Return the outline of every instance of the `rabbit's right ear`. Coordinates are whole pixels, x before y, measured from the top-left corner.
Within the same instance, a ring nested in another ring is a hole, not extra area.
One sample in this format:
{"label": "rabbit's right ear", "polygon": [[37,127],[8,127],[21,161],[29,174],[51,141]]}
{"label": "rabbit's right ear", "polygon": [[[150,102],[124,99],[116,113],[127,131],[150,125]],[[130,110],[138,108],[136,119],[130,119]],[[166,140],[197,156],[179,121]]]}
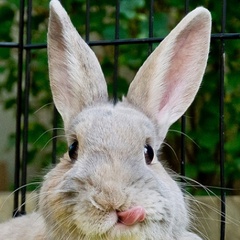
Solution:
{"label": "rabbit's right ear", "polygon": [[209,52],[211,25],[211,16],[208,10],[202,7],[199,7],[187,15],[170,33],[154,51],[148,58],[138,72],[130,86],[127,96],[127,101],[133,104],[139,108],[152,119],[159,124],[160,135],[163,140],[169,128],[176,120],[182,116],[192,102],[199,88],[205,69]]}
{"label": "rabbit's right ear", "polygon": [[76,116],[84,107],[101,102],[105,102],[108,100],[107,87],[101,68],[97,59],[93,52],[80,36],[72,24],[70,19],[58,0],[52,0],[50,3],[50,13],[48,33],[48,49],[50,81],[51,88],[55,105],[62,117],[66,128],[70,125],[70,120]]}

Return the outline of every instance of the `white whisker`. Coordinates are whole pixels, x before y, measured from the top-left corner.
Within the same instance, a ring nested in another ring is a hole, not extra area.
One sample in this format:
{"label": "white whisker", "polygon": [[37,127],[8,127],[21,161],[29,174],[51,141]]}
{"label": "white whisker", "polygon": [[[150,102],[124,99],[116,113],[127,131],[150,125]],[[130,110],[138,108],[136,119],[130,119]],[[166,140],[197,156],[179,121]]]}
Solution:
{"label": "white whisker", "polygon": [[181,131],[173,129],[169,129],[169,132],[175,132],[185,136],[186,137],[192,142],[199,148],[202,148],[195,142],[197,141],[195,141],[189,136],[185,133]]}

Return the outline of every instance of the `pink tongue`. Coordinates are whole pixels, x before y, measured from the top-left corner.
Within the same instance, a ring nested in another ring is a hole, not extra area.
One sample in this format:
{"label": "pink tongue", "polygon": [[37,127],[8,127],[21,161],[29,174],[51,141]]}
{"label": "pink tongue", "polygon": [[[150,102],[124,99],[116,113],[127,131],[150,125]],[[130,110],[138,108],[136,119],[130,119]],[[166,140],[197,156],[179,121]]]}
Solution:
{"label": "pink tongue", "polygon": [[140,206],[136,206],[126,211],[121,212],[117,212],[118,217],[120,222],[125,225],[130,226],[135,224],[136,223],[144,221],[146,214],[145,209]]}

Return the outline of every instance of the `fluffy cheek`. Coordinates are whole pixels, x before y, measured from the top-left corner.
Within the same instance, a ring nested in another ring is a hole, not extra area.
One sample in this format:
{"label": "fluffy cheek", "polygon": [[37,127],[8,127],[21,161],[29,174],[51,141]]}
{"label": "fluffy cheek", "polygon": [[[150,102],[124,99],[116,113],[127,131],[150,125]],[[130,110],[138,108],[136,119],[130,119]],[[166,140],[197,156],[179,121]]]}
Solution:
{"label": "fluffy cheek", "polygon": [[93,236],[105,234],[111,228],[117,223],[117,216],[115,212],[116,211],[109,212],[107,213],[95,208],[89,201],[85,201],[84,205],[80,205],[76,204],[74,208],[74,216],[73,214],[74,221],[78,229],[82,232],[87,236]]}
{"label": "fluffy cheek", "polygon": [[69,192],[64,190],[63,184],[66,172],[67,172],[71,169],[72,165],[67,161],[62,160],[57,166],[46,175],[45,180],[41,189],[39,199],[40,197],[39,204],[39,208],[48,223],[50,221],[56,224],[56,220],[64,218],[68,215],[72,214],[71,202],[67,200],[72,198],[73,192]]}
{"label": "fluffy cheek", "polygon": [[[88,236],[100,235],[106,233],[117,221],[117,216],[114,210],[109,212],[98,208],[94,201],[92,196],[96,196],[96,191],[92,185],[91,187],[88,183],[84,182],[75,181],[73,180],[68,186],[68,192],[75,192],[76,195],[70,199],[68,203],[65,201],[64,205],[71,205],[72,214],[69,219],[76,227],[78,232],[81,232],[81,234]],[[64,188],[66,189],[66,185]]]}
{"label": "fluffy cheek", "polygon": [[55,223],[61,221],[61,219],[67,219],[72,213],[72,208],[69,206],[66,208],[65,204],[62,204],[66,201],[66,197],[65,194],[61,194],[59,193],[59,189],[56,187],[47,188],[47,186],[46,186],[42,189],[41,194],[41,201],[40,210],[42,213],[45,219],[48,224]]}

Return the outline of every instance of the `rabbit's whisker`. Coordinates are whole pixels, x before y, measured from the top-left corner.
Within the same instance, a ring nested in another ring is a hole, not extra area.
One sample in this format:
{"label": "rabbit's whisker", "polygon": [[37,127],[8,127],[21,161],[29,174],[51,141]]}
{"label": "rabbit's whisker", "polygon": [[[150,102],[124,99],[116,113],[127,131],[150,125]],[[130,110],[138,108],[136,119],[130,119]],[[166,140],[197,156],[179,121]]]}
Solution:
{"label": "rabbit's whisker", "polygon": [[192,140],[194,139],[190,137],[190,136],[183,132],[175,129],[169,129],[169,132],[175,132],[185,136],[186,137],[192,142],[199,148],[201,147],[195,142],[197,141]]}

